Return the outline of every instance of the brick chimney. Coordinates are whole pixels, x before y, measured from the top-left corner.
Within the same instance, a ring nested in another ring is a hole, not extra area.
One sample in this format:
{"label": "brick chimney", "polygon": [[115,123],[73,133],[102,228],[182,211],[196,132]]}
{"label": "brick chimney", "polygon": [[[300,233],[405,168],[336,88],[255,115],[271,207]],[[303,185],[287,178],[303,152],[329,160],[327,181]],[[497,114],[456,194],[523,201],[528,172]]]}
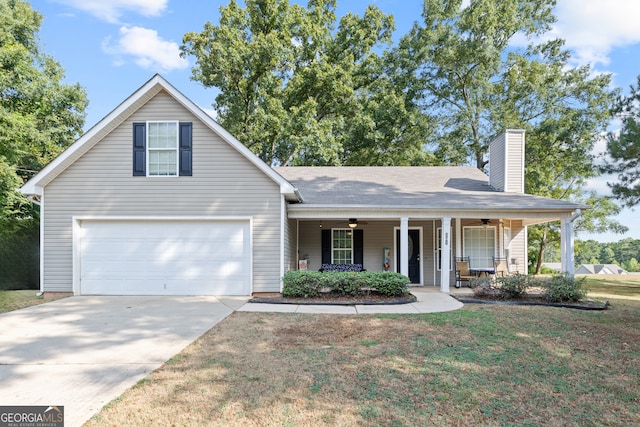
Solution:
{"label": "brick chimney", "polygon": [[495,189],[503,192],[524,193],[525,130],[517,129],[507,129],[493,140],[489,146],[489,184]]}

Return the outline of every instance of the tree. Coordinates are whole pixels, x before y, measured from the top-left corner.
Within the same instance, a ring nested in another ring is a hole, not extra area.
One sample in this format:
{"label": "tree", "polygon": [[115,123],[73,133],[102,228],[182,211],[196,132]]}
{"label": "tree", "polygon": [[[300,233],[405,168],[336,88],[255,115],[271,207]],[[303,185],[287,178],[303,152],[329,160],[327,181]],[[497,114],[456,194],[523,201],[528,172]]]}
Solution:
{"label": "tree", "polygon": [[[430,145],[437,157],[453,164],[472,162],[483,171],[487,163],[488,145],[496,134],[507,128],[521,128],[527,131],[525,185],[526,193],[575,201],[594,197],[582,194],[582,185],[600,172],[593,165],[592,150],[599,134],[607,128],[614,94],[609,89],[610,75],[593,76],[589,67],[570,67],[570,55],[561,39],[542,41],[555,19],[552,13],[555,0],[518,1],[473,0],[464,8],[461,0],[425,0],[423,16],[424,25],[416,24],[409,34],[402,39],[398,51],[406,73],[417,76],[413,82],[416,99],[438,124]],[[530,259],[540,265],[545,247],[557,237],[556,224],[539,227],[530,227],[529,241],[532,252]],[[529,45],[523,48],[515,47],[513,41],[517,35],[528,37]],[[594,202],[594,206],[604,206],[601,202]],[[607,223],[615,229],[615,223]]]}
{"label": "tree", "polygon": [[622,121],[622,126],[619,132],[609,134],[607,143],[608,153],[611,159],[602,167],[605,173],[617,174],[618,182],[612,182],[608,183],[615,198],[622,201],[624,205],[631,207],[640,203],[640,76],[639,74],[636,86],[631,85],[629,96],[619,96],[615,111]]}
{"label": "tree", "polygon": [[[586,232],[601,233],[608,232],[623,234],[628,231],[627,227],[609,218],[618,214],[622,209],[608,198],[599,196],[594,192],[589,192],[586,198],[576,200],[590,207],[579,215],[574,223],[574,233]],[[540,274],[543,256],[548,247],[559,253],[560,237],[560,225],[556,223],[547,223],[542,225],[530,227],[528,236],[529,240],[528,251],[530,264],[535,274]],[[576,244],[576,263],[598,263],[592,260],[599,258],[599,253],[590,252],[580,255],[580,246]]]}
{"label": "tree", "polygon": [[[10,236],[23,228],[37,234],[38,209],[16,190],[27,179],[38,171],[78,137],[82,130],[87,102],[84,90],[78,85],[63,85],[64,72],[61,66],[51,57],[41,52],[37,35],[42,21],[42,16],[31,8],[29,3],[19,0],[0,0],[0,238],[15,241]],[[1,262],[10,262],[5,258]]]}
{"label": "tree", "polygon": [[509,124],[495,121],[494,110],[507,79],[512,75],[504,59],[508,57],[514,63],[516,57],[525,60],[525,53],[508,53],[512,40],[516,34],[522,33],[527,36],[539,35],[548,30],[554,19],[552,13],[553,0],[539,0],[528,2],[513,0],[497,2],[490,0],[474,0],[466,7],[462,8],[462,0],[425,0],[423,15],[424,25],[416,24],[409,34],[402,38],[397,53],[407,74],[416,76],[414,92],[425,111],[437,118],[438,127],[431,142],[437,156],[452,164],[462,164],[470,160],[481,170],[486,164],[485,155],[491,138]]}
{"label": "tree", "polygon": [[584,241],[577,240],[575,243],[575,261],[577,265],[584,264],[598,264],[600,255],[600,243],[594,240],[590,240]]}
{"label": "tree", "polygon": [[637,258],[631,258],[630,260],[623,264],[623,267],[626,271],[631,272],[636,272],[640,271],[640,263],[635,259]]}
{"label": "tree", "polygon": [[362,17],[350,13],[340,19],[336,28],[335,0],[310,0],[306,8],[285,0],[246,0],[246,8],[239,7],[235,0],[231,0],[227,6],[221,8],[219,24],[206,23],[201,33],[189,32],[183,38],[182,55],[194,55],[197,61],[191,77],[208,87],[217,87],[221,91],[214,104],[220,123],[267,163],[278,165],[324,165],[357,164],[365,159],[371,164],[407,164],[422,156],[422,142],[426,124],[419,110],[404,102],[404,92],[390,83],[392,77],[385,74],[385,58],[375,52],[377,48],[390,42],[394,26],[392,17],[385,15],[374,6],[369,6]]}

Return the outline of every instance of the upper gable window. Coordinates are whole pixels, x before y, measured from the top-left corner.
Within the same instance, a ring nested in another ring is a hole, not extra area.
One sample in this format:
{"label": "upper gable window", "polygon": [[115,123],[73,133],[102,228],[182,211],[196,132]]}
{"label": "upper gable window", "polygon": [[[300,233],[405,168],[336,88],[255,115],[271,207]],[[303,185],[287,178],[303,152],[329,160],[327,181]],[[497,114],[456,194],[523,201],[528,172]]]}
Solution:
{"label": "upper gable window", "polygon": [[178,173],[178,153],[178,122],[148,122],[147,124],[148,176],[176,176]]}
{"label": "upper gable window", "polygon": [[192,176],[192,123],[188,122],[168,121],[151,121],[145,122],[133,123],[133,176]]}

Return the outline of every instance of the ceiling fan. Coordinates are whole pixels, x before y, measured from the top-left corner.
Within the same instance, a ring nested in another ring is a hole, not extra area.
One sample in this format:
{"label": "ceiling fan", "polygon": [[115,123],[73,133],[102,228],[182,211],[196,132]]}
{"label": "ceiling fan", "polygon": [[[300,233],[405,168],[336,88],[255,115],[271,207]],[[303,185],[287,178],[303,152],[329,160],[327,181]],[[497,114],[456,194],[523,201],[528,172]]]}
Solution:
{"label": "ceiling fan", "polygon": [[356,218],[350,218],[348,221],[348,226],[353,229],[357,227],[359,225],[365,225],[369,223],[365,221],[358,221],[358,219]]}

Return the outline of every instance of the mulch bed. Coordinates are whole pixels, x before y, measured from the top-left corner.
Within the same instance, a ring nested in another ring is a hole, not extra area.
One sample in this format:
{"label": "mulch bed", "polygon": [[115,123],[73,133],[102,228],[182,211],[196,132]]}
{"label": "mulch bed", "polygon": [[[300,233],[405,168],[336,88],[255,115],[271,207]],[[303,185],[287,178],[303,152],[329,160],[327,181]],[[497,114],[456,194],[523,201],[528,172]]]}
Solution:
{"label": "mulch bed", "polygon": [[[330,293],[323,293],[316,297],[310,298],[298,298],[284,297],[280,294],[256,297],[252,298],[249,302],[256,303],[287,304],[312,305],[341,305],[345,306],[356,305],[383,305],[404,304],[416,302],[417,298],[410,293],[406,295],[398,297],[390,297],[373,292],[360,296],[347,296],[329,292]],[[515,299],[506,300],[493,296],[452,296],[461,302],[467,304],[523,305],[537,306],[558,307],[586,310],[606,310],[611,307],[608,301],[604,303],[592,300],[587,300],[571,303],[554,303],[544,300],[543,296],[534,294]]]}
{"label": "mulch bed", "polygon": [[288,304],[313,305],[380,305],[403,304],[416,302],[417,298],[410,293],[399,297],[390,297],[373,292],[360,296],[346,296],[330,292],[321,294],[317,297],[309,298],[292,298],[284,297],[280,294],[269,296],[254,297],[248,302],[257,303]]}
{"label": "mulch bed", "polygon": [[488,295],[484,296],[452,296],[463,303],[478,304],[513,305],[525,305],[538,306],[557,307],[587,310],[606,310],[610,308],[610,304],[607,300],[605,303],[589,299],[581,301],[568,303],[557,303],[546,301],[543,295],[526,295],[520,298],[505,300],[498,297]]}

